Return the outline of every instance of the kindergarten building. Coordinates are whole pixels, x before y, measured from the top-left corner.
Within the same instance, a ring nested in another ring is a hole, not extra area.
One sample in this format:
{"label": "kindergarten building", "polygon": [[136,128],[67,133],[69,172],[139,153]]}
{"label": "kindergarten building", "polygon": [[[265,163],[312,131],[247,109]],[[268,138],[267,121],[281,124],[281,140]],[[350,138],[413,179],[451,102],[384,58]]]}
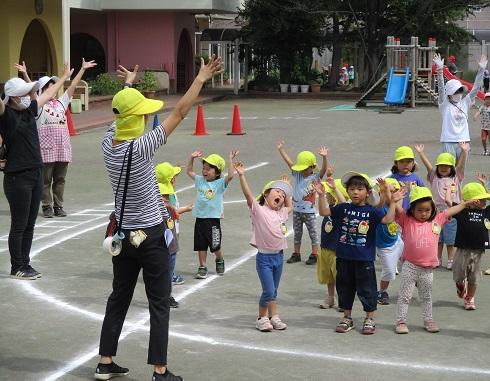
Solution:
{"label": "kindergarten building", "polygon": [[86,74],[93,76],[103,72],[114,72],[119,64],[131,68],[138,63],[141,69],[168,71],[171,90],[185,90],[190,84],[194,76],[194,58],[197,26],[195,14],[204,14],[235,13],[240,5],[240,0],[147,0],[141,1],[115,0],[3,0],[0,3],[0,22],[2,26],[3,47],[0,57],[0,84],[18,73],[13,63],[25,61],[31,78],[62,73],[64,62],[68,62],[78,71],[83,56],[86,60],[97,60],[98,66]]}

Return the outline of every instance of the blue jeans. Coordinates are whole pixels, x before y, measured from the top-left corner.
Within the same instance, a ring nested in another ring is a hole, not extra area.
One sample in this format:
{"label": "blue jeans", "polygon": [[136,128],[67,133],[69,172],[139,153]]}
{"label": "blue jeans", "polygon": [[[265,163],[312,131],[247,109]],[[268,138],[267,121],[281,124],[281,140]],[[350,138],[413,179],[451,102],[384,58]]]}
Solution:
{"label": "blue jeans", "polygon": [[256,268],[262,287],[262,292],[259,303],[260,307],[267,307],[269,302],[274,301],[277,297],[277,292],[283,268],[283,250],[276,254],[263,254],[258,252],[256,256]]}

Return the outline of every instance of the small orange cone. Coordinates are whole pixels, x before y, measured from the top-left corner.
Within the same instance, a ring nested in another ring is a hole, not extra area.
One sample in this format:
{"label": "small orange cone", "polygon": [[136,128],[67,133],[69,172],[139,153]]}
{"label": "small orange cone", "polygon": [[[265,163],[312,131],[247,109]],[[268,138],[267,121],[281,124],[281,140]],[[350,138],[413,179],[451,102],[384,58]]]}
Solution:
{"label": "small orange cone", "polygon": [[76,134],[76,130],[75,132],[73,121],[71,116],[71,112],[69,108],[67,108],[66,111],[66,118],[70,136],[75,136]]}
{"label": "small orange cone", "polygon": [[241,124],[239,111],[238,106],[239,105],[235,104],[233,114],[232,129],[231,133],[227,133],[227,135],[243,135],[246,133],[241,131]]}
{"label": "small orange cone", "polygon": [[193,135],[198,136],[208,135],[205,128],[203,113],[202,106],[203,105],[199,104],[198,107],[195,131]]}

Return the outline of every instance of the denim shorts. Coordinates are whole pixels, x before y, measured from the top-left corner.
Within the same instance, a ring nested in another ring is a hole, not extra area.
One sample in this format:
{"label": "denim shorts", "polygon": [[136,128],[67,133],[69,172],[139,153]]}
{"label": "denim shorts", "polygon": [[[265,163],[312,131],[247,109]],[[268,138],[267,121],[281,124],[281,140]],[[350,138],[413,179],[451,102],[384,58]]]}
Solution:
{"label": "denim shorts", "polygon": [[439,238],[439,243],[443,243],[450,246],[454,245],[455,241],[456,234],[457,228],[457,223],[456,219],[452,218],[449,222],[442,227],[441,232]]}

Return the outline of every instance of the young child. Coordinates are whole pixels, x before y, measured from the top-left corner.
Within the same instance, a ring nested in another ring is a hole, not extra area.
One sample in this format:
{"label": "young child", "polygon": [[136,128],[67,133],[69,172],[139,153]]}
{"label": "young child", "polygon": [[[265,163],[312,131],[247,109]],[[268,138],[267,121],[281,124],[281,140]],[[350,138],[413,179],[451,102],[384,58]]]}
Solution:
{"label": "young child", "polygon": [[221,175],[225,168],[225,161],[219,154],[212,154],[202,159],[202,175],[196,175],[193,168],[195,159],[203,156],[203,151],[194,151],[191,155],[187,168],[187,174],[194,180],[197,193],[196,199],[192,213],[196,219],[194,231],[194,250],[198,251],[199,261],[200,264],[196,275],[196,279],[206,279],[208,271],[206,266],[207,250],[209,246],[210,252],[215,253],[216,274],[223,275],[225,271],[225,264],[221,248],[221,244],[222,238],[220,220],[223,214],[223,195],[234,174],[233,159],[239,151],[231,151],[229,154],[229,163],[228,174],[226,178],[222,178]]}
{"label": "young child", "polygon": [[394,164],[391,169],[392,174],[389,177],[396,179],[405,189],[405,197],[402,206],[404,210],[408,209],[410,204],[409,197],[411,189],[417,186],[424,186],[423,182],[415,172],[417,168],[413,151],[409,146],[399,146],[394,153]]}
{"label": "young child", "polygon": [[301,243],[303,231],[303,224],[305,224],[311,240],[311,253],[305,264],[312,265],[316,264],[319,244],[316,223],[315,193],[313,189],[312,182],[321,180],[325,174],[327,169],[327,161],[328,149],[322,146],[319,151],[319,155],[322,156],[322,166],[319,173],[314,173],[317,166],[315,155],[309,151],[303,151],[298,154],[296,164],[291,160],[285,150],[283,141],[278,143],[277,148],[281,156],[291,170],[295,181],[293,192],[293,219],[294,241],[294,251],[286,263],[295,263],[301,261]]}
{"label": "young child", "polygon": [[[168,162],[159,163],[155,168],[155,170],[160,192],[163,198],[168,211],[171,218],[167,220],[167,227],[172,230],[174,237],[173,241],[169,248],[170,259],[169,262],[169,267],[170,293],[172,290],[172,283],[183,284],[184,280],[182,276],[178,274],[179,282],[174,282],[174,279],[177,277],[175,273],[176,259],[178,248],[179,220],[181,214],[188,212],[192,210],[192,203],[186,206],[181,208],[177,206],[174,187],[177,175],[181,172],[181,168],[178,166],[175,167]],[[171,295],[170,298],[170,308],[178,308],[179,304]]]}
{"label": "young child", "polygon": [[[468,143],[460,143],[461,151],[461,155],[457,164],[455,158],[452,154],[445,152],[438,155],[436,162],[436,169],[432,165],[425,153],[423,144],[415,145],[415,148],[419,154],[421,159],[427,170],[427,178],[430,184],[434,202],[438,211],[440,212],[448,208],[445,200],[447,187],[451,190],[453,202],[459,204],[461,201],[460,192],[461,194],[461,184],[464,178],[464,171],[466,159],[469,148]],[[457,223],[456,219],[452,219],[443,227],[439,237],[438,251],[439,265],[442,265],[442,255],[444,244],[446,244],[447,252],[447,269],[452,270],[454,251],[454,244],[457,227]]]}
{"label": "young child", "polygon": [[[397,264],[403,250],[403,241],[401,238],[399,228],[397,223],[394,221],[388,224],[381,224],[376,227],[376,253],[381,262],[381,277],[379,289],[377,295],[378,304],[385,305],[389,305],[389,295],[387,290],[391,281],[395,279],[397,271]],[[402,189],[399,183],[396,179],[390,178],[386,178],[385,180],[390,189],[390,193]],[[388,210],[388,206],[382,197],[379,205],[385,214]]]}
{"label": "young child", "polygon": [[321,309],[333,308],[335,304],[336,261],[336,256],[335,252],[339,236],[339,225],[333,223],[331,216],[327,216],[325,198],[329,208],[339,203],[345,203],[349,197],[340,179],[334,179],[330,177],[320,185],[316,183],[314,185],[319,197],[319,212],[320,216],[324,216],[321,227],[321,238],[320,251],[317,264],[317,277],[319,284],[327,285],[327,300],[319,305]]}
{"label": "young child", "polygon": [[490,92],[485,93],[484,104],[479,107],[477,112],[473,115],[473,120],[476,121],[477,117],[481,115],[481,138],[482,142],[483,150],[482,154],[486,156],[490,156],[490,150],[487,149],[487,140],[490,136]]}
{"label": "young child", "polygon": [[403,264],[401,275],[401,281],[397,306],[397,320],[395,328],[395,332],[399,334],[407,334],[409,330],[406,323],[409,303],[412,297],[413,289],[418,288],[424,323],[424,328],[431,333],[439,332],[439,328],[433,319],[432,310],[432,296],[433,268],[438,266],[437,246],[442,226],[448,222],[452,216],[465,209],[465,203],[452,207],[438,213],[429,188],[425,187],[417,187],[411,190],[410,201],[410,208],[405,212],[399,204],[396,209],[397,214],[396,221],[401,226],[404,245],[402,257]]}
{"label": "young child", "polygon": [[464,310],[476,310],[474,298],[476,292],[477,284],[481,279],[480,260],[486,249],[490,249],[489,239],[490,221],[490,206],[486,206],[487,201],[490,197],[490,193],[481,183],[471,182],[464,186],[462,192],[464,202],[475,201],[472,205],[467,207],[453,217],[458,221],[458,227],[456,235],[455,245],[457,249],[454,259],[453,268],[453,279],[456,284],[458,298],[464,298]]}
{"label": "young child", "polygon": [[240,162],[234,164],[240,180],[241,187],[249,208],[252,222],[252,236],[250,244],[257,248],[256,263],[256,268],[262,288],[262,292],[259,303],[259,313],[255,328],[262,332],[269,332],[273,330],[285,330],[287,326],[279,317],[277,310],[277,294],[283,267],[283,252],[287,247],[286,234],[287,230],[286,223],[288,216],[292,209],[292,187],[285,179],[273,181],[266,184],[257,200],[252,193],[250,189],[244,174],[244,165]]}
{"label": "young child", "polygon": [[351,312],[356,292],[366,313],[366,317],[363,324],[362,333],[368,335],[375,333],[374,312],[377,306],[377,284],[374,264],[375,254],[375,233],[377,225],[390,223],[394,220],[395,212],[395,203],[403,198],[403,194],[399,191],[391,194],[387,185],[383,179],[378,179],[382,194],[390,205],[386,215],[380,210],[368,204],[367,200],[372,191],[373,183],[366,174],[355,172],[348,172],[342,176],[342,182],[347,191],[352,203],[341,203],[325,210],[325,215],[332,216],[333,223],[340,226],[340,233],[336,250],[336,264],[337,274],[336,283],[339,307],[344,310],[344,316],[334,331],[341,333],[346,333],[354,328]]}

